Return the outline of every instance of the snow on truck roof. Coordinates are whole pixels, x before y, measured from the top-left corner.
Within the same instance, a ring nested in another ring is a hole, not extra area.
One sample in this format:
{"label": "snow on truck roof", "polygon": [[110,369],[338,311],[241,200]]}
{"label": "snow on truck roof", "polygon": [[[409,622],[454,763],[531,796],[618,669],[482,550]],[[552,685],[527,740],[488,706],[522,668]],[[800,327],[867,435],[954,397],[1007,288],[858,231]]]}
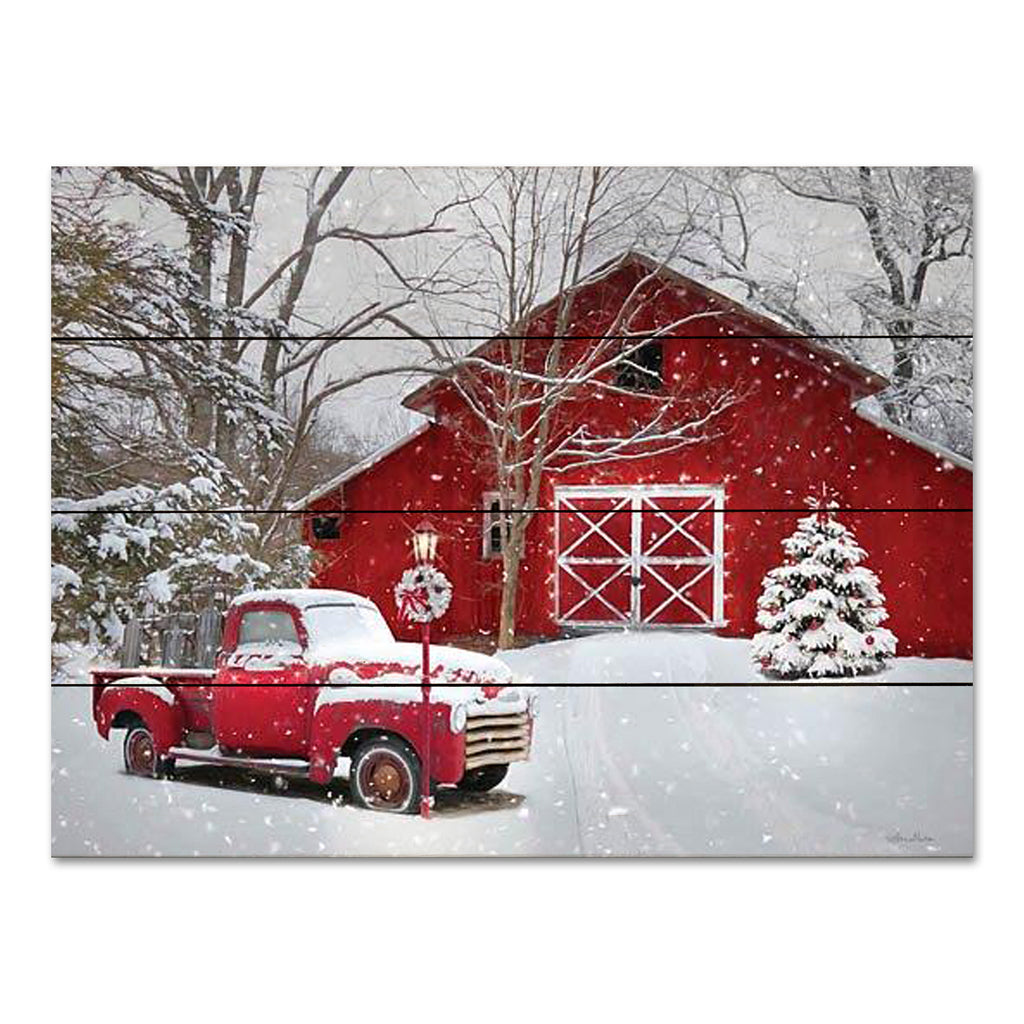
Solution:
{"label": "snow on truck roof", "polygon": [[268,589],[247,592],[236,596],[231,603],[231,607],[256,602],[271,601],[287,603],[301,609],[314,605],[337,604],[354,604],[375,609],[374,603],[364,596],[347,591],[324,589]]}

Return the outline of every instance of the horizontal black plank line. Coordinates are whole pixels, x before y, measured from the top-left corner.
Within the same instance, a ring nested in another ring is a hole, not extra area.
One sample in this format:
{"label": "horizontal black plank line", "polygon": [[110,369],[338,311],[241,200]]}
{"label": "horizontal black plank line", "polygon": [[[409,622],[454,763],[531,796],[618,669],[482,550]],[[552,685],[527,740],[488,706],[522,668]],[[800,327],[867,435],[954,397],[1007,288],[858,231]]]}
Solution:
{"label": "horizontal black plank line", "polygon": [[[876,682],[859,680],[855,681],[833,681],[827,682],[787,681],[756,683],[693,683],[671,684],[608,682],[570,683],[532,682],[528,684],[493,684],[531,687],[554,686],[578,687],[661,688],[764,688],[768,689],[793,688],[894,687],[974,687],[974,682]],[[224,683],[182,682],[174,681],[171,685],[188,688],[225,689],[277,688],[310,689],[332,688],[330,684],[266,683]],[[414,676],[408,683],[376,683],[368,680],[365,684],[344,684],[345,686],[390,687],[404,687],[421,684]],[[51,689],[91,688],[94,683],[60,683],[51,681]],[[131,683],[118,683],[115,679],[102,683],[107,686],[120,686],[126,689],[133,689]],[[477,684],[431,683],[436,686],[455,686],[464,685],[466,689],[478,689]],[[134,670],[97,670],[101,671],[135,671]],[[156,679],[157,685],[166,685]],[[173,670],[167,669],[168,674],[173,674]],[[375,699],[367,695],[366,700]]]}
{"label": "horizontal black plank line", "polygon": [[[50,515],[85,515],[114,513],[140,515],[272,514],[287,515],[303,515],[303,511],[284,508],[249,508],[171,509],[145,509],[109,507],[90,510],[68,509],[50,509]],[[374,509],[328,508],[313,510],[314,515],[342,515],[400,514],[404,515],[491,514],[489,509],[466,508],[450,509],[428,507],[407,509]],[[669,509],[643,509],[643,511],[685,514],[759,514],[776,513],[809,515],[819,510],[804,508],[753,508],[693,509],[689,508]],[[890,513],[960,512],[973,513],[973,508],[950,507],[872,507],[868,508],[841,508],[834,510],[836,514],[881,512]],[[614,510],[603,508],[532,508],[516,509],[505,509],[505,513],[551,514],[606,513]],[[625,513],[633,512],[631,508],[622,508],[614,511]],[[596,497],[581,500],[613,500]]]}
{"label": "horizontal black plank line", "polygon": [[[784,341],[803,340],[830,341],[873,340],[897,340],[886,334],[750,335],[691,335],[657,334],[649,340],[717,341],[728,340],[753,342],[776,340]],[[533,341],[572,340],[625,340],[641,342],[648,336],[641,334],[635,335],[532,335],[512,337],[508,335],[420,335],[420,339],[435,341],[485,341],[510,340]],[[177,336],[149,335],[145,336],[51,335],[52,342],[169,341],[185,340],[200,341],[224,341],[224,336],[184,335]],[[230,339],[236,341],[318,342],[335,340],[342,341],[403,341],[418,340],[414,335],[373,335],[336,338],[317,336],[252,336],[244,335]],[[975,334],[924,334],[898,338],[901,343],[930,340],[971,340]]]}

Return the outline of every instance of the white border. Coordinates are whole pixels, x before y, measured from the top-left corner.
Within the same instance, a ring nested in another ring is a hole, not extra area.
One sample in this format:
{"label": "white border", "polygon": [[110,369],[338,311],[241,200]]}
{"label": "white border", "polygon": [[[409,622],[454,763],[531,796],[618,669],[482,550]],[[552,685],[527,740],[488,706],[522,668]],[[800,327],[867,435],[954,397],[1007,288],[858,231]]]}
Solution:
{"label": "white border", "polygon": [[[467,1006],[486,1006],[497,1024],[535,1015],[593,1022],[688,1016],[710,1021],[855,1022],[1001,1020],[1019,1000],[1013,892],[1019,890],[1024,821],[1020,806],[1019,583],[1007,559],[1017,559],[1020,383],[1024,378],[1020,309],[1019,35],[1012,6],[897,5],[869,0],[855,9],[808,2],[736,6],[726,21],[719,6],[642,4],[609,11],[566,4],[298,5],[245,19],[237,9],[184,1],[178,12],[126,3],[20,7],[8,19],[18,41],[5,63],[10,138],[18,140],[18,157],[0,167],[8,203],[3,261],[12,383],[2,406],[9,472],[31,508],[10,501],[4,511],[6,607],[30,671],[9,676],[10,714],[20,720],[6,735],[9,899],[8,1000],[13,1006],[45,1003],[50,1016],[88,1022],[171,998],[168,943],[125,940],[139,920],[153,937],[174,928],[204,936],[188,979],[188,1002],[205,1016],[267,1020],[293,1016],[300,990],[304,1014],[432,1021]],[[46,167],[53,162],[198,159],[284,162],[441,163],[629,161],[635,163],[973,163],[978,167],[979,313],[977,580],[980,842],[977,862],[427,863],[51,863],[47,858],[49,765],[39,740],[48,731],[49,697],[40,679],[47,655],[47,527],[31,510],[45,507],[48,482],[47,357],[39,338],[47,303]],[[432,914],[416,983],[386,988],[369,982],[400,927],[404,950],[415,949],[429,900],[472,904],[466,890],[514,893],[515,913],[503,916],[501,941],[470,968],[465,912]],[[300,958],[332,966],[297,981]],[[223,41],[218,60],[206,62],[202,36]],[[662,59],[671,38],[686,61]],[[182,72],[193,57],[203,73]]]}

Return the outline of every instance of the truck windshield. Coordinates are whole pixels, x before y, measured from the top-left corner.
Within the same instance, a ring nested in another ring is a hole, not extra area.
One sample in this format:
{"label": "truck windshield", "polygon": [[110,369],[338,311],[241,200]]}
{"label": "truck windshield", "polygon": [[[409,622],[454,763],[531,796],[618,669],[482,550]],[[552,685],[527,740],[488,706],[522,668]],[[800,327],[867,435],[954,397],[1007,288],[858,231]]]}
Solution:
{"label": "truck windshield", "polygon": [[392,642],[394,638],[383,616],[376,607],[353,604],[326,604],[308,606],[305,610],[305,620],[311,643],[314,647],[332,641],[353,639]]}

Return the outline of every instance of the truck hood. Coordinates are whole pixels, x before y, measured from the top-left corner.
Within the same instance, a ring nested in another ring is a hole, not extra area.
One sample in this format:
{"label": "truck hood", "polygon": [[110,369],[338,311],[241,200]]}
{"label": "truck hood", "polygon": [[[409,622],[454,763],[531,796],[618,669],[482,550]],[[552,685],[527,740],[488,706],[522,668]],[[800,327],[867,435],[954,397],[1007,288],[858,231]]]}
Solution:
{"label": "truck hood", "polygon": [[[328,641],[307,652],[308,664],[326,668],[328,680],[333,686],[347,683],[400,684],[420,684],[422,649],[419,643],[387,642],[357,642],[347,639],[336,643]],[[465,696],[465,687],[500,687],[512,683],[512,674],[507,665],[493,657],[452,647],[430,645],[431,685],[460,687]]]}

